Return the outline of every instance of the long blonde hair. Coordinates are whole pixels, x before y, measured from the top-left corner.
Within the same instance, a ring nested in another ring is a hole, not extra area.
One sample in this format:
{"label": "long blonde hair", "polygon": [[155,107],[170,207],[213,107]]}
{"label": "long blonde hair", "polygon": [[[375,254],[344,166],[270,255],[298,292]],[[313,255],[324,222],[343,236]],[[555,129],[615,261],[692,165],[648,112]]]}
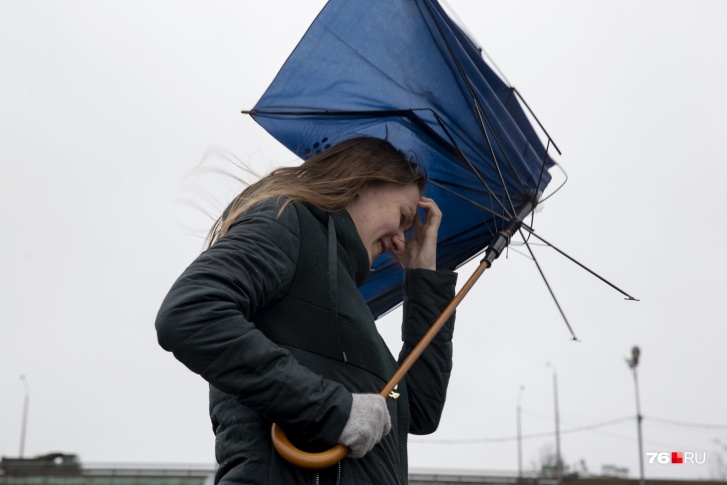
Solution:
{"label": "long blonde hair", "polygon": [[238,217],[259,202],[272,198],[287,198],[286,204],[292,201],[308,203],[328,212],[341,212],[349,205],[360,191],[368,185],[379,183],[390,183],[401,186],[416,184],[422,192],[427,181],[425,173],[412,154],[407,154],[381,139],[370,137],[359,137],[344,141],[308,158],[299,166],[279,168],[244,189],[235,199],[225,213],[216,220],[209,232],[208,239],[210,245],[223,236]]}

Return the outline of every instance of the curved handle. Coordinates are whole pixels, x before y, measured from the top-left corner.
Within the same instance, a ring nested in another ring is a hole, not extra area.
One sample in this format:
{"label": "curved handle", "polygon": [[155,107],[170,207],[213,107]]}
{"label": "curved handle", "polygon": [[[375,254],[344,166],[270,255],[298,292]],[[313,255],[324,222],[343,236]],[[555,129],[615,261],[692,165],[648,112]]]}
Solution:
{"label": "curved handle", "polygon": [[338,444],[328,450],[318,453],[310,453],[299,449],[292,444],[285,433],[279,425],[273,423],[271,431],[271,436],[273,444],[278,453],[287,461],[292,464],[302,468],[316,470],[330,467],[341,461],[348,452],[348,448],[343,445]]}

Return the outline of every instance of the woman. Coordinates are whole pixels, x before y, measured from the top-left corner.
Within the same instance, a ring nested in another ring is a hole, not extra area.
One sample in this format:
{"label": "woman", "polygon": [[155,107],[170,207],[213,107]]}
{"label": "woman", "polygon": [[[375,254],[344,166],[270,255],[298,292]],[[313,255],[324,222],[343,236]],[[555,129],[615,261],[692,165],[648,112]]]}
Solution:
{"label": "woman", "polygon": [[[426,181],[420,167],[388,143],[374,138],[355,138],[329,148],[296,167],[278,169],[243,191],[212,228],[209,248],[190,265],[171,288],[155,321],[160,345],[210,383],[210,413],[216,438],[217,483],[273,484],[306,483],[407,484],[407,433],[426,434],[436,430],[444,403],[451,366],[453,316],[398,387],[395,396],[385,400],[376,394],[399,366],[376,329],[374,320],[358,288],[364,283],[376,258],[390,250],[405,268],[401,362],[453,297],[456,273],[436,270],[436,243],[441,214],[434,201],[421,195]],[[349,456],[336,466],[318,472],[297,468],[278,456],[269,437],[271,423],[278,423],[298,448],[320,452],[340,442],[350,448]],[[413,228],[414,239],[405,240],[405,232]],[[418,207],[427,214],[423,223],[417,212]]]}

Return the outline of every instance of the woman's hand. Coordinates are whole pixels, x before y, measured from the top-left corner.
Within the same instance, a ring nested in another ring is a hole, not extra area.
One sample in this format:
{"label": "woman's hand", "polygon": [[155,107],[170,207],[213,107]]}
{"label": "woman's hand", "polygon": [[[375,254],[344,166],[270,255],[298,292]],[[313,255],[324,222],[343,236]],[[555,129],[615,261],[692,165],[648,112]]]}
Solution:
{"label": "woman's hand", "polygon": [[405,269],[425,269],[436,270],[436,253],[438,232],[442,217],[442,213],[432,198],[421,196],[417,206],[425,211],[425,219],[423,223],[418,214],[414,217],[413,232],[414,237],[410,240],[404,240],[403,236],[395,236],[396,243],[403,245],[406,249],[402,252],[394,255]]}

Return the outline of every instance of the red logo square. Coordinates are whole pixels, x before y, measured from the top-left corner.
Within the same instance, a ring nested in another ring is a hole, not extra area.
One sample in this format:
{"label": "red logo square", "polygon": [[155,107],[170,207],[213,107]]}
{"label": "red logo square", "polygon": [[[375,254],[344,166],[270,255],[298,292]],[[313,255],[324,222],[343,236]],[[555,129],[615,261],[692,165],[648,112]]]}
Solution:
{"label": "red logo square", "polygon": [[672,464],[683,464],[683,452],[672,452]]}

